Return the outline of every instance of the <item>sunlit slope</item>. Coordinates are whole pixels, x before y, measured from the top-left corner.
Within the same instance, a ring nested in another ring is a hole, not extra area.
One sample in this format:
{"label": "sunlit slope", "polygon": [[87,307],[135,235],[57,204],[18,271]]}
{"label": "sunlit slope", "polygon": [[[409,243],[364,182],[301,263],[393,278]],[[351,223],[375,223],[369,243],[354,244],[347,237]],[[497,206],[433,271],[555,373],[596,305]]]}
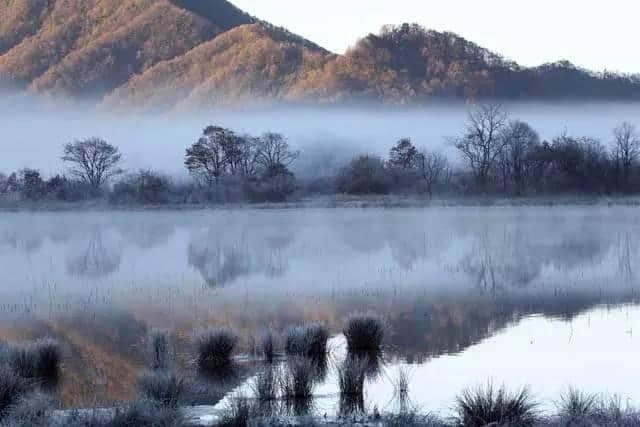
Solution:
{"label": "sunlit slope", "polygon": [[27,6],[27,0],[0,2],[11,14],[0,14],[0,40],[7,39],[6,45],[11,47],[0,56],[0,74],[4,80],[40,92],[54,92],[73,96],[105,93],[162,60],[175,57],[235,26],[252,22],[251,18],[224,0],[209,0],[207,9],[197,8],[190,10],[192,1],[172,2],[168,0],[55,0],[35,2],[43,7]]}

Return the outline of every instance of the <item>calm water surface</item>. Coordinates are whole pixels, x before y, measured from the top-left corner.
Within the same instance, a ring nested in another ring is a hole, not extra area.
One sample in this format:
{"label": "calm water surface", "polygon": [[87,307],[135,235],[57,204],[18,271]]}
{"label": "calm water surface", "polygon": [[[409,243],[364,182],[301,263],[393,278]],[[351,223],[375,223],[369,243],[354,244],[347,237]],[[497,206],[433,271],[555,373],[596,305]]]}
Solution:
{"label": "calm water surface", "polygon": [[[336,334],[331,358],[338,362],[344,351],[339,333],[343,316],[355,310],[376,310],[387,317],[393,331],[379,376],[367,383],[367,403],[384,409],[393,404],[393,377],[401,366],[410,371],[413,403],[430,410],[446,410],[463,388],[492,381],[517,387],[528,384],[541,400],[551,401],[571,384],[588,391],[617,393],[638,404],[640,397],[634,390],[640,380],[637,364],[640,311],[636,292],[640,229],[638,209],[622,207],[573,207],[479,208],[459,207],[419,209],[363,209],[237,210],[174,212],[0,213],[0,311],[4,319],[3,335],[13,339],[48,333],[66,338],[72,350],[86,340],[120,357],[132,357],[132,373],[140,365],[135,349],[150,326],[168,328],[185,341],[195,327],[212,324],[229,324],[247,338],[268,326],[279,328],[305,320],[325,321]],[[325,383],[319,385],[316,405],[329,411],[335,406],[336,378],[331,369]],[[77,352],[68,350],[67,365],[90,366]],[[80,374],[97,391],[88,368]],[[105,372],[102,387],[109,390],[110,376]]]}

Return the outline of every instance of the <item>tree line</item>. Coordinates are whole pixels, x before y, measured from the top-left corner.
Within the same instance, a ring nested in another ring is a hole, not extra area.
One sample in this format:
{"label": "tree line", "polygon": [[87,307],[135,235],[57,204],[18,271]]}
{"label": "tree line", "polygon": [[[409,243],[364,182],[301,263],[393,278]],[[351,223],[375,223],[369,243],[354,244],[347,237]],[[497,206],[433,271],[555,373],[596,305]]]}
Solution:
{"label": "tree line", "polygon": [[105,199],[114,204],[183,204],[241,202],[277,202],[318,194],[418,194],[426,196],[499,195],[514,197],[567,194],[618,195],[634,194],[640,191],[640,134],[632,124],[624,122],[612,130],[610,145],[588,136],[574,136],[564,132],[549,141],[543,140],[532,126],[522,120],[511,118],[500,105],[480,105],[470,111],[464,130],[458,136],[448,138],[448,144],[456,149],[462,164],[454,163],[441,152],[417,147],[410,138],[402,138],[391,147],[387,157],[371,154],[358,155],[341,167],[334,176],[322,178],[297,178],[291,169],[301,153],[293,149],[283,134],[269,132],[256,136],[239,134],[230,129],[218,126],[207,126],[199,138],[185,149],[184,165],[193,180],[177,181],[164,174],[149,170],[126,173],[122,168],[124,157],[117,147],[100,138],[91,138],[70,142],[63,146],[61,158],[67,166],[66,172],[45,179],[38,170],[26,168],[8,175],[0,173],[0,199],[25,200],[54,200],[73,202],[91,199]]}

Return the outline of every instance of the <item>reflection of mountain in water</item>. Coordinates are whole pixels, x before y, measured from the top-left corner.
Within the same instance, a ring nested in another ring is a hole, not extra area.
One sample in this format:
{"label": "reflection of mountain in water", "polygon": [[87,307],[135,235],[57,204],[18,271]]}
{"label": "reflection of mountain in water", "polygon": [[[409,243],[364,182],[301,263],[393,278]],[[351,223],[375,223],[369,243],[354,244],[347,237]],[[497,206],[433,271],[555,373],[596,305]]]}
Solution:
{"label": "reflection of mountain in water", "polygon": [[341,301],[336,311],[344,316],[353,311],[369,309],[384,314],[388,321],[392,333],[389,340],[391,355],[405,359],[410,362],[422,363],[427,358],[448,354],[457,354],[505,329],[530,315],[542,315],[550,318],[571,321],[574,317],[599,305],[628,303],[632,301],[640,302],[640,298],[631,291],[615,295],[592,292],[575,292],[560,294],[531,294],[523,295],[518,292],[495,297],[476,295],[437,297],[401,297],[394,299],[392,307],[383,297],[379,304],[368,304],[365,309],[359,300]]}
{"label": "reflection of mountain in water", "polygon": [[90,235],[85,248],[77,251],[68,258],[66,264],[67,273],[76,276],[91,278],[101,278],[115,272],[119,268],[121,261],[121,257],[119,249],[106,244],[103,237],[103,232],[99,229],[95,229]]}

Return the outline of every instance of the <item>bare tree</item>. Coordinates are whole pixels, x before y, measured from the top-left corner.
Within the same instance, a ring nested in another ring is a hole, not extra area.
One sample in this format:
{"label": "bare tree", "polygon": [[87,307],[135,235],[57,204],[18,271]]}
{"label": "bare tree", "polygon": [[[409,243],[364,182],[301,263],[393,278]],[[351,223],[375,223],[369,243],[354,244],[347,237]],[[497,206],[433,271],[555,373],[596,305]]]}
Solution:
{"label": "bare tree", "polygon": [[505,144],[505,139],[501,136],[509,118],[500,105],[482,105],[470,111],[465,133],[462,137],[453,140],[453,144],[461,153],[468,163],[479,187],[485,188],[489,180],[490,173]]}
{"label": "bare tree", "polygon": [[512,181],[518,194],[524,193],[527,179],[529,174],[531,158],[531,153],[537,148],[540,143],[540,139],[538,134],[531,126],[524,122],[519,120],[515,120],[510,122],[503,132],[505,146],[500,157],[500,163],[506,190],[506,180]]}
{"label": "bare tree", "polygon": [[186,149],[185,161],[185,165],[191,174],[205,182],[208,186],[212,186],[218,183],[220,178],[225,174],[228,160],[225,155],[225,145],[230,137],[231,131],[221,127],[215,126],[209,126],[203,130],[202,136],[190,147]]}
{"label": "bare tree", "polygon": [[64,146],[62,160],[71,164],[70,173],[84,182],[97,189],[104,185],[109,179],[123,172],[118,166],[122,160],[122,156],[117,147],[114,146],[99,138],[90,138],[69,143]]}
{"label": "bare tree", "polygon": [[640,136],[634,126],[628,122],[624,122],[613,130],[615,140],[614,141],[613,154],[616,164],[616,169],[622,174],[622,184],[625,188],[628,186],[632,168],[636,162],[640,153]]}
{"label": "bare tree", "polygon": [[256,160],[258,164],[266,170],[276,169],[284,166],[286,168],[292,164],[299,156],[299,152],[291,150],[286,138],[282,135],[277,133],[268,132],[258,139],[258,146]]}
{"label": "bare tree", "polygon": [[440,153],[429,151],[425,149],[416,155],[415,163],[419,174],[421,178],[425,183],[429,197],[433,197],[433,187],[439,183],[446,173],[448,168],[448,161],[446,157]]}
{"label": "bare tree", "polygon": [[239,169],[242,176],[247,177],[255,176],[258,163],[258,158],[259,138],[246,135],[242,137],[240,150],[242,154],[240,158],[240,162]]}

